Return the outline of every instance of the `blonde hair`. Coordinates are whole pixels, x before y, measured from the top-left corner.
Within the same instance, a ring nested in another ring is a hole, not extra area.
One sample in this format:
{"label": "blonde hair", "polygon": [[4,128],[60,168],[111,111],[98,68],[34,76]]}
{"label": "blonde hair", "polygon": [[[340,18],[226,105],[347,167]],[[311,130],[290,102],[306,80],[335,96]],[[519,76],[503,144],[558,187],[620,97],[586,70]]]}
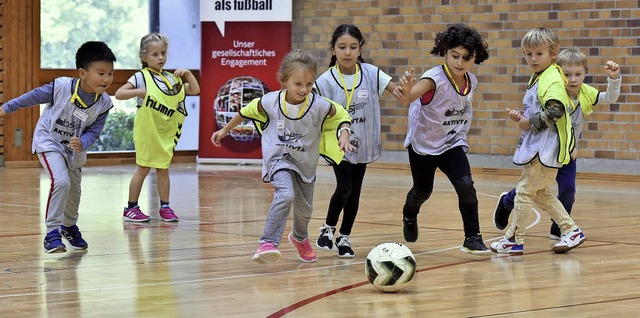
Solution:
{"label": "blonde hair", "polygon": [[547,28],[540,27],[529,30],[521,40],[521,47],[523,50],[532,48],[537,49],[548,49],[551,55],[557,55],[559,51],[560,46],[558,37],[554,32]]}
{"label": "blonde hair", "polygon": [[582,66],[587,74],[588,72],[588,67],[587,58],[585,54],[581,52],[578,48],[574,46],[575,47],[569,47],[561,50],[559,54],[558,53],[557,64],[562,67],[567,66]]}
{"label": "blonde hair", "polygon": [[162,34],[158,33],[151,33],[142,37],[140,41],[139,57],[143,67],[148,67],[147,63],[142,60],[147,53],[149,48],[150,43],[155,42],[162,42],[168,48],[168,38]]}
{"label": "blonde hair", "polygon": [[300,49],[296,49],[288,53],[284,58],[277,72],[277,80],[281,83],[285,83],[296,69],[302,68],[306,71],[313,73],[313,78],[317,77],[317,63],[314,57],[308,53]]}

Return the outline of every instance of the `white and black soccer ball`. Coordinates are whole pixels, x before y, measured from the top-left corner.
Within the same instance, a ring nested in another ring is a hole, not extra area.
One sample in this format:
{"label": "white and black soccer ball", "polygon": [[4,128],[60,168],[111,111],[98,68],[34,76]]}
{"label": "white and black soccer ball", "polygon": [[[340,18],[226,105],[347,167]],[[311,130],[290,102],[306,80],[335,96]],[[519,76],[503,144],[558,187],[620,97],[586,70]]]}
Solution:
{"label": "white and black soccer ball", "polygon": [[365,271],[369,281],[374,287],[385,292],[397,292],[407,287],[409,282],[414,278],[416,267],[415,257],[408,247],[398,242],[385,242],[373,248],[367,256],[365,267]]}

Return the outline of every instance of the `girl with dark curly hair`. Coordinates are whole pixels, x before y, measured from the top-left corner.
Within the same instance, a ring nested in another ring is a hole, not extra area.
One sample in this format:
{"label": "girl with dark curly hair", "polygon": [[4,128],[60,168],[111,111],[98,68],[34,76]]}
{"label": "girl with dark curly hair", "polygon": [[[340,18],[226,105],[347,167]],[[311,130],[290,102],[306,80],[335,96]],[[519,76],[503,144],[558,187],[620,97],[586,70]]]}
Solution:
{"label": "girl with dark curly hair", "polygon": [[491,253],[483,242],[480,232],[478,213],[478,202],[466,153],[468,149],[466,136],[471,124],[473,95],[478,83],[475,75],[469,72],[473,65],[482,63],[489,57],[487,44],[476,30],[464,24],[457,24],[444,31],[438,33],[431,54],[444,57],[444,63],[428,70],[417,81],[413,74],[413,69],[405,73],[400,81],[404,92],[403,105],[410,104],[408,131],[404,144],[408,151],[413,182],[413,186],[408,193],[403,209],[403,232],[406,242],[415,242],[418,237],[417,217],[421,206],[432,194],[436,168],[440,169],[448,178],[454,187],[458,197],[458,204],[463,222],[465,237],[461,251],[474,254]]}

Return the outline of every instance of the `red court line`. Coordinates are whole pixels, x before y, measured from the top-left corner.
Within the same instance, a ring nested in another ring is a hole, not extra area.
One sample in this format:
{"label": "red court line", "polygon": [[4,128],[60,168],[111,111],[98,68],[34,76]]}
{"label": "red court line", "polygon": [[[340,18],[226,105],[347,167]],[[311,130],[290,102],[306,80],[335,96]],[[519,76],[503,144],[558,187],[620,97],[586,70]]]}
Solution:
{"label": "red court line", "polygon": [[[346,291],[369,284],[368,280],[358,283],[352,284],[310,297],[283,308],[267,316],[267,318],[279,318],[300,308],[315,301]],[[415,273],[434,270],[449,267],[485,261],[492,259],[484,257],[476,260],[469,260],[451,263],[420,269]],[[514,256],[507,255],[501,256],[507,258],[522,258],[528,255],[545,253],[549,253],[551,250],[539,250],[541,251],[527,252],[524,255]],[[598,244],[600,245],[581,246],[580,250],[588,248],[607,246],[612,244]]]}
{"label": "red court line", "polygon": [[[338,293],[346,291],[369,284],[368,280],[361,282],[349,285],[339,288],[320,294],[304,299],[291,305],[277,311],[266,317],[269,318],[277,318],[282,317],[287,314],[295,310],[315,301],[325,298]],[[453,266],[483,261],[488,260],[485,258],[481,258],[483,259],[463,261],[459,262],[446,264],[430,267],[424,268],[416,271],[416,273],[426,271],[438,269]]]}

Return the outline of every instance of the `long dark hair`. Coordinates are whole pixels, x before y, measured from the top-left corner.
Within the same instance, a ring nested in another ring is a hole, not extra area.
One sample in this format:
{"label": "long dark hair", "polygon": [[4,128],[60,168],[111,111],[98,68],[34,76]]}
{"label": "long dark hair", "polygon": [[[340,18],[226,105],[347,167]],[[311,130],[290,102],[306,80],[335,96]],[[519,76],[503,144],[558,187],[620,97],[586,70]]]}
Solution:
{"label": "long dark hair", "polygon": [[[342,24],[336,28],[333,33],[332,38],[330,42],[330,50],[334,48],[337,40],[340,36],[347,34],[358,40],[360,48],[367,44],[361,32],[355,25],[351,24]],[[335,66],[337,61],[337,57],[333,54],[332,55],[329,67]],[[359,55],[357,59],[360,63],[365,63],[364,59]]]}

